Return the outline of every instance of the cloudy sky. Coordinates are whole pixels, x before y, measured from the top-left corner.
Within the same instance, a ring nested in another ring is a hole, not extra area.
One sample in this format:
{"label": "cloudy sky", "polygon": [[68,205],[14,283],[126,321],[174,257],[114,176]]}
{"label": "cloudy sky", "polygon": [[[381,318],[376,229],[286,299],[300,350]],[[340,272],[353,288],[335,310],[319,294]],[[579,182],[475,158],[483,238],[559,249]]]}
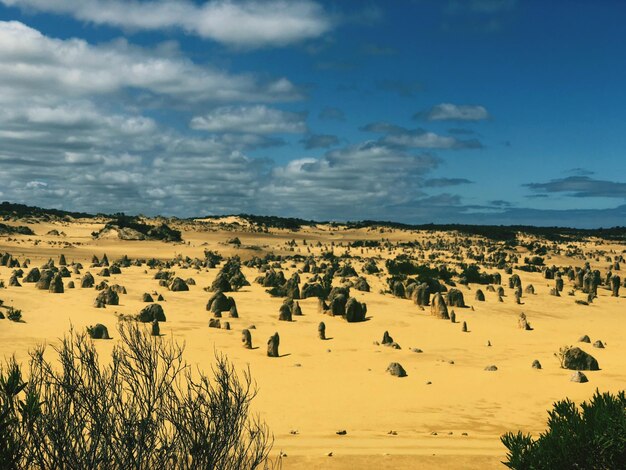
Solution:
{"label": "cloudy sky", "polygon": [[562,225],[586,227],[625,225],[626,207],[626,27],[626,3],[614,1],[466,0],[331,1],[313,0],[0,0],[0,200],[71,210],[195,216],[211,214],[251,213],[331,220],[390,220],[411,223],[476,223]]}

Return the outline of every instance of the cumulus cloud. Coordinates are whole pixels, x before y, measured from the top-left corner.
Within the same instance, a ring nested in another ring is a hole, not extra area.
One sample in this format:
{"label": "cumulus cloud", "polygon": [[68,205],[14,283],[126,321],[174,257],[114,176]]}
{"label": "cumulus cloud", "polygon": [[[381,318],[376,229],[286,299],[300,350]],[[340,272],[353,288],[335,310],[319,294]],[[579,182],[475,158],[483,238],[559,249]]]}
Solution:
{"label": "cumulus cloud", "polygon": [[153,30],[178,29],[184,32],[232,46],[248,48],[271,46],[282,46],[321,36],[332,29],[334,21],[321,5],[311,0],[250,0],[242,1],[212,0],[199,5],[190,0],[160,0],[148,1],[126,0],[0,0],[4,5],[18,7],[25,10],[70,15],[82,21],[133,30]]}
{"label": "cumulus cloud", "polygon": [[[384,123],[366,126],[368,131],[381,133],[380,139],[326,151],[319,159],[290,154],[291,161],[276,162],[258,156],[263,148],[285,144],[282,134],[305,134],[298,137],[307,149],[334,147],[340,143],[337,135],[308,133],[305,114],[285,111],[267,102],[287,101],[300,97],[297,88],[284,77],[269,82],[249,74],[233,74],[186,59],[170,45],[151,49],[133,46],[123,41],[95,45],[81,39],[53,39],[19,22],[0,22],[0,187],[5,198],[17,202],[91,212],[123,212],[187,216],[211,213],[255,212],[323,218],[405,218],[421,216],[434,209],[450,215],[463,210],[458,194],[431,194],[434,190],[463,183],[461,178],[429,178],[442,161],[437,157],[415,149],[451,149],[471,147],[474,143],[417,129],[408,129]],[[344,119],[343,113],[335,108],[325,108],[319,118]],[[188,127],[172,124],[178,116]]]}
{"label": "cumulus cloud", "polygon": [[477,121],[489,119],[489,114],[483,106],[475,105],[457,105],[449,103],[443,103],[434,106],[426,111],[419,112],[414,115],[414,119],[424,119],[430,121]]}
{"label": "cumulus cloud", "polygon": [[626,198],[626,183],[594,179],[587,176],[573,176],[560,179],[554,179],[548,182],[542,183],[530,183],[523,185],[540,194],[553,193],[564,193],[570,196],[582,198],[598,197],[613,198]]}
{"label": "cumulus cloud", "polygon": [[168,213],[188,215],[214,211],[244,211],[251,203],[270,162],[246,157],[245,152],[266,142],[267,137],[244,134],[219,134],[204,138],[194,138],[164,127],[144,116],[122,112],[108,112],[88,101],[80,100],[53,107],[27,105],[20,109],[0,108],[0,185],[8,199],[48,207],[57,207],[95,212]]}
{"label": "cumulus cloud", "polygon": [[315,134],[306,137],[300,141],[304,145],[306,149],[327,148],[334,146],[339,144],[339,139],[336,135],[320,134]]}
{"label": "cumulus cloud", "polygon": [[388,209],[397,205],[412,203],[427,195],[421,190],[422,177],[440,165],[440,158],[427,154],[413,155],[376,142],[367,142],[330,151],[320,158],[306,158],[293,160],[283,166],[277,166],[273,169],[270,183],[260,190],[268,208],[291,214],[308,214],[313,217],[324,218],[330,214],[334,217],[350,219],[372,217],[384,217],[389,215]]}
{"label": "cumulus cloud", "polygon": [[102,155],[113,149],[123,146],[125,153],[145,150],[153,145],[153,138],[158,126],[152,119],[139,115],[111,114],[101,112],[89,101],[77,101],[55,106],[45,106],[33,105],[27,102],[17,108],[7,107],[0,109],[0,138],[2,142],[0,149],[0,158],[11,156],[15,159],[21,158],[28,162],[31,158],[58,155],[62,157],[50,162],[51,166],[61,161],[83,164],[92,161],[102,161]]}
{"label": "cumulus cloud", "polygon": [[43,187],[47,187],[47,183],[39,181],[30,181],[26,183],[26,188],[30,189]]}
{"label": "cumulus cloud", "polygon": [[482,148],[481,142],[476,139],[460,139],[450,136],[445,136],[419,128],[417,129],[409,129],[386,122],[381,121],[367,124],[359,129],[363,131],[381,134],[386,134],[381,138],[381,142],[390,145],[405,148],[455,150],[462,149],[475,149]]}
{"label": "cumulus cloud", "polygon": [[197,116],[192,119],[190,125],[193,129],[214,132],[231,132],[255,134],[300,133],[306,132],[305,113],[296,113],[284,111],[262,105],[253,106],[230,106],[218,108],[202,116]]}
{"label": "cumulus cloud", "polygon": [[214,134],[204,138],[192,137],[145,115],[141,101],[130,99],[138,95],[161,99],[163,105],[190,112],[203,104],[271,101],[290,100],[297,96],[295,88],[286,78],[264,83],[251,75],[226,73],[207,66],[201,66],[162,48],[152,50],[129,45],[124,40],[95,46],[81,39],[53,39],[19,22],[0,22],[0,185],[6,198],[46,207],[58,207],[92,212],[167,213],[188,215],[212,211],[247,210],[270,162],[248,158],[245,153],[252,149],[283,144],[282,140],[266,135],[234,131]]}
{"label": "cumulus cloud", "polygon": [[127,112],[108,112],[90,102],[81,100],[50,108],[34,107],[0,111],[0,168],[0,186],[8,199],[42,206],[97,212],[159,213],[186,216],[210,213],[256,212],[324,218],[382,217],[407,214],[406,205],[416,209],[426,199],[434,207],[437,202],[421,189],[443,186],[424,182],[429,174],[440,165],[441,159],[428,154],[414,154],[380,142],[367,142],[326,152],[322,158],[297,158],[279,166],[270,160],[250,157],[247,151],[268,139],[266,135],[239,133],[214,133],[202,138],[166,128],[149,118]]}
{"label": "cumulus cloud", "polygon": [[39,100],[48,102],[62,99],[116,93],[127,90],[140,90],[147,93],[189,103],[235,101],[258,101],[262,102],[295,99],[300,96],[296,87],[284,78],[262,83],[253,76],[244,74],[234,75],[206,66],[200,66],[185,58],[168,56],[152,50],[131,46],[124,41],[101,45],[92,45],[81,39],[58,39],[47,37],[36,30],[16,21],[0,22],[0,86],[12,92],[0,95],[0,102],[10,99],[16,101],[26,97],[30,99],[35,92]]}
{"label": "cumulus cloud", "polygon": [[475,149],[482,148],[482,144],[477,139],[461,140],[448,136],[444,136],[431,132],[406,132],[408,133],[391,134],[383,138],[384,142],[401,147],[429,149]]}
{"label": "cumulus cloud", "polygon": [[[46,207],[61,207],[88,211],[173,214],[181,216],[208,213],[246,211],[254,201],[269,162],[250,158],[238,151],[220,153],[200,150],[212,146],[208,142],[193,142],[186,147],[172,139],[160,148],[156,148],[139,158],[113,152],[93,158],[86,156],[82,159],[65,159],[59,154],[5,160],[5,155],[0,151],[0,165],[11,170],[0,173],[0,184],[6,192],[7,197],[15,201],[22,201]],[[37,180],[37,186],[28,183]]]}

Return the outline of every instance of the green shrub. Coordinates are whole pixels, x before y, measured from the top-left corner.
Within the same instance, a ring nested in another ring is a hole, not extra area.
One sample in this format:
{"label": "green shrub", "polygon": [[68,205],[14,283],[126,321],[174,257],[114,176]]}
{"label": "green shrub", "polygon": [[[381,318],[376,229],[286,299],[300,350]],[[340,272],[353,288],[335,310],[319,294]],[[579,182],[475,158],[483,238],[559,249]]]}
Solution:
{"label": "green shrub", "polygon": [[417,263],[407,255],[401,254],[392,259],[388,259],[385,263],[386,268],[391,276],[416,276],[419,282],[426,282],[427,279],[438,279],[447,282],[457,273],[453,271],[450,271],[444,266],[433,268],[427,265]]}
{"label": "green shrub", "polygon": [[22,318],[22,311],[18,309],[16,309],[12,307],[8,307],[7,310],[7,318],[12,321],[16,322],[20,322]]}
{"label": "green shrub", "polygon": [[233,237],[235,238],[231,238],[226,241],[227,244],[232,244],[238,246],[242,245],[241,244],[241,242],[239,238],[237,237]]}
{"label": "green shrub", "polygon": [[386,260],[385,264],[388,271],[390,275],[414,275],[418,273],[419,269],[418,265],[413,262],[407,255],[397,255],[394,259],[390,259]]}
{"label": "green shrub", "polygon": [[529,258],[525,256],[524,261],[525,264],[529,264],[537,266],[542,266],[544,263],[544,258],[539,256],[533,256]]}
{"label": "green shrub", "polygon": [[495,276],[491,274],[481,272],[479,266],[475,264],[470,264],[472,265],[462,266],[462,270],[459,276],[464,279],[469,283],[483,284],[483,285],[496,283],[495,280]]}
{"label": "green shrub", "polygon": [[626,396],[623,390],[616,395],[608,393],[600,394],[597,389],[590,402],[583,402],[579,407],[568,399],[555,403],[553,409],[549,411],[548,428],[535,440],[529,435],[521,432],[504,434],[500,439],[508,450],[507,460],[503,462],[507,467],[518,470],[561,469],[604,469],[609,470],[623,468],[626,462]]}

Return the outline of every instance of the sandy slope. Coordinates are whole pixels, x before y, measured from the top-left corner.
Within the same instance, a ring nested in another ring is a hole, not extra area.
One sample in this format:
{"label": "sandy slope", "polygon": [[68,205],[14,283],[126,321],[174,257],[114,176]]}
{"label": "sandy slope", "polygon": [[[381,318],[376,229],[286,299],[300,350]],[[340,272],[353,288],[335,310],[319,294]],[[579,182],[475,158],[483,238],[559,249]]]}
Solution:
{"label": "sandy slope", "polygon": [[[498,437],[507,430],[521,430],[537,433],[545,427],[546,411],[554,401],[567,396],[575,400],[588,399],[595,389],[617,391],[626,385],[626,301],[600,288],[599,297],[591,306],[574,305],[573,296],[548,296],[552,283],[538,274],[519,273],[525,286],[532,282],[537,295],[524,295],[521,305],[516,305],[509,287],[503,303],[498,303],[496,293],[486,292],[486,302],[474,302],[475,286],[462,287],[466,303],[475,309],[455,309],[458,322],[467,321],[470,332],[462,333],[461,325],[435,319],[409,301],[380,294],[385,277],[368,276],[373,292],[352,292],[368,306],[369,321],[354,325],[317,313],[317,299],[301,300],[304,316],[290,323],[276,321],[282,299],[270,297],[258,283],[233,294],[241,318],[230,320],[232,331],[209,329],[205,305],[210,294],[201,289],[212,281],[218,271],[176,270],[182,278],[193,277],[197,283],[189,292],[168,292],[142,267],[130,267],[107,281],[124,285],[129,293],[121,296],[120,306],[97,309],[92,306],[97,291],[77,288],[58,295],[36,290],[32,283],[0,290],[0,299],[23,310],[26,323],[0,322],[0,355],[25,359],[28,349],[39,342],[53,343],[71,326],[79,330],[97,322],[104,323],[115,337],[116,312],[137,313],[143,306],[141,294],[156,291],[164,295],[167,320],[161,331],[187,343],[187,359],[209,370],[215,350],[224,351],[240,368],[249,365],[260,390],[254,404],[276,436],[275,449],[285,452],[284,469],[325,468],[497,468],[504,452]],[[202,231],[183,234],[187,244],[172,245],[155,242],[124,242],[117,240],[92,240],[89,234],[98,224],[33,224],[37,237],[0,238],[0,252],[8,251],[21,259],[30,258],[34,267],[63,252],[69,262],[78,260],[88,266],[91,256],[106,253],[111,261],[120,256],[170,258],[178,254],[200,256],[206,247],[227,254],[239,253],[243,258],[262,253],[223,245],[223,241],[237,234],[245,245],[254,245],[288,253],[285,242],[294,238],[325,242],[380,237],[406,241],[433,235],[395,231],[382,234],[370,231],[311,230],[295,234],[282,231],[266,234]],[[602,371],[588,372],[589,384],[570,383],[571,372],[561,369],[553,354],[560,346],[574,344],[583,333],[606,342],[606,349],[596,349],[587,344],[576,344],[597,357]],[[280,359],[265,357],[266,339],[275,332],[281,334]],[[401,362],[409,376],[400,380],[384,373],[391,361]],[[240,330],[254,323],[252,351],[241,348]],[[386,329],[402,347],[401,351],[375,345]],[[526,332],[517,328],[517,316],[524,311],[535,330]],[[318,322],[326,322],[328,341],[317,339]],[[561,257],[547,262],[581,265],[584,261]],[[97,348],[107,356],[114,342],[98,341]],[[68,237],[40,236],[52,228],[63,230]],[[385,252],[364,249],[364,256],[390,256]],[[7,281],[11,270],[0,266],[0,279]],[[250,283],[258,274],[255,270],[243,268]],[[605,272],[609,264],[592,260],[592,265]],[[531,369],[533,359],[541,361],[544,370]],[[490,364],[498,365],[498,372],[483,371]],[[346,429],[346,436],[336,436],[335,431]],[[413,353],[410,348],[421,348],[424,353]],[[57,242],[71,242],[70,248]],[[306,246],[297,248],[306,255]]]}

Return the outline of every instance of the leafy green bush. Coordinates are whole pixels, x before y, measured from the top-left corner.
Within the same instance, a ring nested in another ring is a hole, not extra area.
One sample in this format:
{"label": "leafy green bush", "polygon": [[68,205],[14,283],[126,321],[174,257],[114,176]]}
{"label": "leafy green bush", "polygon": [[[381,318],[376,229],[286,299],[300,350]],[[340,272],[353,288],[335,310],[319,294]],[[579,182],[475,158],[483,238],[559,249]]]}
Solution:
{"label": "leafy green bush", "polygon": [[500,439],[508,450],[507,460],[503,462],[507,467],[518,470],[553,469],[604,469],[608,470],[625,468],[626,458],[626,396],[623,390],[616,395],[608,393],[600,394],[597,389],[590,402],[583,402],[579,407],[568,399],[555,403],[549,414],[548,429],[535,440],[529,435],[521,432],[504,434]]}
{"label": "leafy green bush", "polygon": [[381,246],[381,245],[380,241],[376,240],[355,240],[349,244],[350,247],[357,248],[362,247],[373,248]]}
{"label": "leafy green bush", "polygon": [[26,235],[36,235],[29,227],[25,226],[10,226],[0,222],[0,235],[13,235],[17,234]]}
{"label": "leafy green bush", "polygon": [[399,255],[392,259],[388,259],[385,263],[387,269],[390,275],[413,275],[417,274],[419,269],[417,264],[416,264],[406,255]]}
{"label": "leafy green bush", "polygon": [[389,259],[384,263],[390,275],[395,276],[416,276],[420,282],[424,282],[428,279],[438,279],[445,282],[450,280],[456,273],[453,271],[449,271],[444,265],[437,268],[432,268],[428,265],[415,263],[415,261],[405,254],[400,254],[393,259]]}
{"label": "leafy green bush", "polygon": [[101,364],[93,342],[83,333],[70,332],[55,349],[57,362],[49,362],[42,346],[31,352],[26,383],[19,365],[12,359],[0,367],[0,466],[3,470],[22,469],[170,469],[254,469],[274,466],[268,456],[273,441],[265,424],[249,414],[249,406],[256,393],[248,371],[239,379],[233,367],[224,356],[217,354],[212,378],[190,367],[183,359],[183,349],[171,340],[150,336],[134,323],[121,323],[119,329],[120,343],[114,347],[110,364]]}
{"label": "leafy green bush", "polygon": [[241,242],[239,238],[238,237],[234,237],[229,239],[225,242],[228,244],[236,245],[237,246],[241,246]]}
{"label": "leafy green bush", "polygon": [[524,258],[524,262],[525,264],[529,264],[537,266],[542,266],[544,263],[544,258],[540,256],[533,256],[531,257],[526,257]]}
{"label": "leafy green bush", "polygon": [[469,283],[483,284],[483,285],[496,283],[494,275],[486,273],[480,271],[480,266],[474,264],[464,266],[460,274],[460,278],[465,279]]}
{"label": "leafy green bush", "polygon": [[22,318],[22,311],[18,309],[16,309],[12,307],[8,307],[7,310],[7,318],[12,321],[16,322],[20,322]]}
{"label": "leafy green bush", "polygon": [[205,259],[212,265],[216,265],[220,263],[223,259],[222,255],[215,251],[205,249],[204,251]]}
{"label": "leafy green bush", "polygon": [[104,228],[99,231],[92,232],[92,237],[98,237],[105,229],[113,229],[117,230],[126,228],[134,230],[144,235],[149,239],[156,240],[161,240],[171,242],[178,242],[182,241],[181,231],[170,228],[167,224],[163,223],[156,226],[144,223],[141,220],[139,216],[129,216],[122,213],[118,213],[113,216],[114,218],[105,224]]}

